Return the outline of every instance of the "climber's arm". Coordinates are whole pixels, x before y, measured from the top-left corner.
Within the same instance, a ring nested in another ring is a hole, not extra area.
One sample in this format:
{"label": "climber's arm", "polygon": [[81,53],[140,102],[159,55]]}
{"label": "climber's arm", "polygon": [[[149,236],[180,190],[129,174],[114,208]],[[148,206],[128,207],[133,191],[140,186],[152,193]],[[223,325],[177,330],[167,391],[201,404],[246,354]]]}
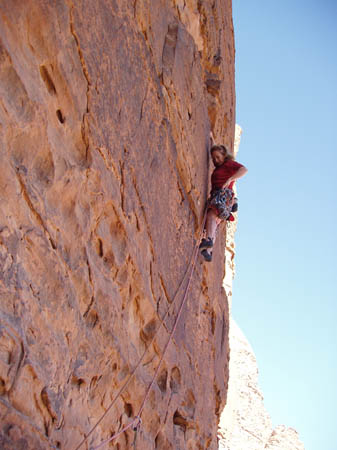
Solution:
{"label": "climber's arm", "polygon": [[215,141],[212,131],[210,131],[210,148],[215,145]]}
{"label": "climber's arm", "polygon": [[231,177],[229,177],[222,187],[223,188],[225,188],[229,186],[232,182],[244,176],[248,171],[246,167],[245,166],[241,166]]}

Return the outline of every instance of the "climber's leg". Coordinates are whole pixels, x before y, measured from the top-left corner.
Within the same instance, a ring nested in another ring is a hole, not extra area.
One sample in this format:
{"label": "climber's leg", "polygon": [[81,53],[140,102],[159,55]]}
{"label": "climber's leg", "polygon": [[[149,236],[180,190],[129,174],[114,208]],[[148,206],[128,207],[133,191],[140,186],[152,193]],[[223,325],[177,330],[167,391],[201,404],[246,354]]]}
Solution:
{"label": "climber's leg", "polygon": [[214,244],[216,235],[217,226],[221,223],[221,219],[218,218],[217,213],[213,208],[209,208],[207,212],[205,231],[206,231],[206,239],[202,239],[202,241],[199,247],[201,249],[201,253],[206,261],[210,262],[212,259],[212,248]]}
{"label": "climber's leg", "polygon": [[211,208],[209,208],[207,213],[206,224],[206,238],[211,238],[214,245],[217,226],[220,221],[217,216],[216,212]]}

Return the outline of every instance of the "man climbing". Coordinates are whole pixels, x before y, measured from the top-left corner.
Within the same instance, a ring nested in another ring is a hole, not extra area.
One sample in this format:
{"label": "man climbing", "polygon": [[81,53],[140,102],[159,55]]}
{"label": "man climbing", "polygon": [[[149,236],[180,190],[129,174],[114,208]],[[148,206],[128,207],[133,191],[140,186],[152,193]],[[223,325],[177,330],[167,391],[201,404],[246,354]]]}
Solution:
{"label": "man climbing", "polygon": [[235,161],[233,155],[222,145],[213,145],[214,139],[211,133],[211,157],[215,168],[211,177],[211,184],[212,186],[210,198],[208,202],[208,207],[205,230],[206,232],[206,238],[202,239],[200,246],[201,253],[206,261],[210,262],[212,259],[212,249],[215,242],[216,229],[219,223],[223,220],[233,220],[231,214],[235,201],[233,189],[234,182],[246,174],[248,170],[242,165]]}

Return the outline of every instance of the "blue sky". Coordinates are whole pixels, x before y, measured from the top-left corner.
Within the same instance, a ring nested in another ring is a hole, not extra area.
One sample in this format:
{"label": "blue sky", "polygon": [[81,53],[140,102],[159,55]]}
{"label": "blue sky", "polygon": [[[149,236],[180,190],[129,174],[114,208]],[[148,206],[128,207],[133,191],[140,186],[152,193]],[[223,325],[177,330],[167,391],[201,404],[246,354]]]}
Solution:
{"label": "blue sky", "polygon": [[239,223],[236,238],[236,275],[233,293],[233,315],[251,343],[258,360],[261,386],[274,425],[283,424],[296,428],[307,450],[337,450],[337,373],[336,352],[337,336],[336,275],[337,241],[336,237],[337,209],[336,203],[337,183],[337,2],[324,0],[262,1],[233,0],[233,9],[236,49],[236,74],[237,122],[244,128],[237,160],[246,165],[250,172],[237,183],[239,195]]}

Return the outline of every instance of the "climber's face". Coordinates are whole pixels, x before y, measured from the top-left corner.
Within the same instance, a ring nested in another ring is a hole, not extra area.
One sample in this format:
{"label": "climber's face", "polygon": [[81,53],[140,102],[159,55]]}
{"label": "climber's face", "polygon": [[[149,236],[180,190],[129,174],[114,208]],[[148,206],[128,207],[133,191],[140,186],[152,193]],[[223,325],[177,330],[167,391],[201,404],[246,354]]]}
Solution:
{"label": "climber's face", "polygon": [[212,159],[214,164],[216,167],[220,166],[224,163],[225,159],[225,156],[218,150],[214,150],[211,154]]}

